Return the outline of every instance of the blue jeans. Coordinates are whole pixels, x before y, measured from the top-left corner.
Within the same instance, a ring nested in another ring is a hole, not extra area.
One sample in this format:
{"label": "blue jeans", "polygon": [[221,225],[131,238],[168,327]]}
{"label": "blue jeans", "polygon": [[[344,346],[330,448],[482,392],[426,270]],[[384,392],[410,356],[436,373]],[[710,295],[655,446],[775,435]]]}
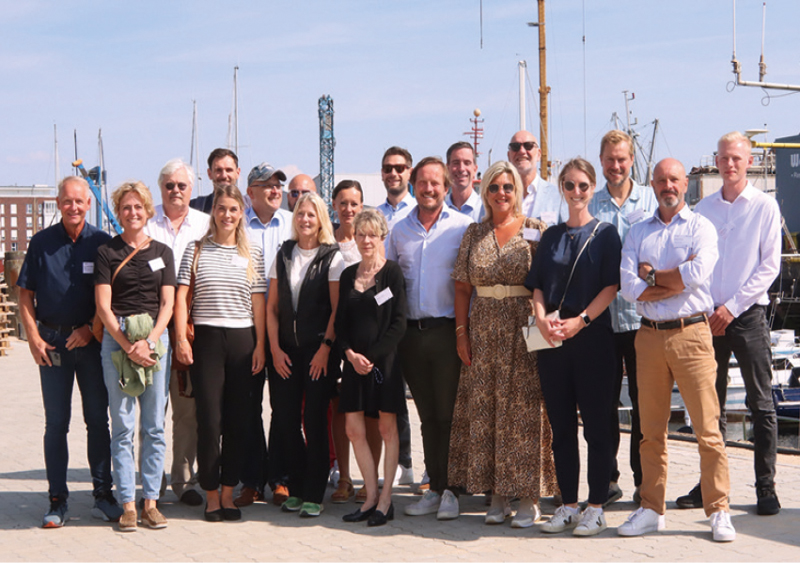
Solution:
{"label": "blue jeans", "polygon": [[[108,398],[111,421],[111,452],[119,499],[123,503],[135,501],[135,476],[136,466],[133,437],[136,426],[136,403],[138,399],[140,410],[140,429],[142,433],[141,460],[141,478],[144,499],[155,500],[159,499],[166,449],[166,444],[164,427],[168,393],[169,380],[168,375],[169,359],[166,354],[160,361],[161,369],[153,373],[153,384],[147,387],[139,397],[134,398],[123,392],[119,384],[120,376],[111,359],[112,353],[122,349],[108,332],[104,331],[101,356],[105,383],[108,393]],[[169,348],[168,334],[165,330],[160,339],[165,348]]]}
{"label": "blue jeans", "polygon": [[39,366],[45,418],[44,455],[50,496],[67,498],[68,494],[67,474],[69,456],[67,437],[71,417],[72,395],[74,382],[77,378],[82,400],[84,422],[87,428],[87,453],[93,484],[93,492],[96,496],[111,490],[112,484],[108,419],[108,399],[103,379],[99,345],[94,339],[86,346],[70,350],[66,350],[67,335],[39,324],[39,334],[48,343],[56,347],[54,351],[60,355],[61,366]]}

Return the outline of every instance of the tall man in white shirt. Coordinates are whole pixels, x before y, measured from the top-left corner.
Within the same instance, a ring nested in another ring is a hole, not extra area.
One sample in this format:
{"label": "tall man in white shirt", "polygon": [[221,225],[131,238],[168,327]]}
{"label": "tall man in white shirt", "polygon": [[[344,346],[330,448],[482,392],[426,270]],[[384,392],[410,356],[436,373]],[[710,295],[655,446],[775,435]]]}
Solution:
{"label": "tall man in white shirt", "polygon": [[714,541],[732,541],[736,538],[728,508],[729,482],[728,460],[719,426],[719,406],[715,389],[716,367],[708,318],[714,306],[710,291],[711,276],[718,258],[716,233],[710,221],[690,210],[683,199],[689,184],[684,168],[676,159],[664,159],[654,169],[653,185],[659,206],[654,215],[632,226],[623,247],[621,266],[621,291],[625,299],[636,304],[643,321],[635,339],[642,438],[640,449],[642,468],[641,505],[618,530],[620,536],[636,536],[665,529],[667,465],[667,436],[673,383],[677,383],[685,405],[694,423],[701,463],[701,484],[706,515],[710,517]]}
{"label": "tall man in white shirt", "polygon": [[[599,220],[613,224],[617,229],[623,244],[632,225],[652,216],[658,205],[653,189],[635,183],[630,174],[634,159],[632,139],[623,131],[611,130],[601,139],[600,158],[606,185],[596,191],[590,203],[590,213]],[[620,396],[623,372],[627,373],[628,391],[632,406],[631,413],[631,429],[629,459],[634,478],[635,490],[633,496],[635,503],[640,501],[639,493],[642,477],[641,462],[639,456],[639,444],[641,437],[636,370],[635,338],[641,323],[640,317],[636,310],[636,305],[625,300],[618,294],[609,307],[613,326],[617,360],[614,395],[616,404]],[[617,459],[620,439],[618,409],[614,409],[611,422],[614,441],[612,473],[608,499],[604,506],[619,500],[623,494],[617,482],[620,475]]]}
{"label": "tall man in white shirt", "polygon": [[[176,276],[185,250],[189,243],[200,239],[207,233],[210,219],[207,214],[189,207],[195,177],[192,168],[180,159],[174,159],[167,162],[159,173],[158,182],[161,192],[162,204],[155,207],[155,216],[148,221],[144,231],[154,239],[170,247],[173,251]],[[173,460],[171,470],[171,487],[182,503],[197,507],[204,502],[199,490],[195,470],[197,446],[197,427],[195,403],[192,393],[188,370],[179,370],[172,367],[170,377],[170,402],[172,410],[172,442]],[[171,357],[174,344],[170,330],[171,342],[167,357]]]}
{"label": "tall man in white shirt", "polygon": [[403,271],[406,282],[408,328],[398,350],[403,374],[412,393],[420,417],[426,468],[430,479],[430,488],[417,503],[406,507],[405,514],[414,516],[436,513],[439,520],[455,519],[459,514],[458,498],[448,487],[447,473],[451,425],[461,366],[456,350],[454,302],[455,288],[451,275],[463,235],[472,219],[445,206],[444,199],[450,184],[445,164],[437,157],[427,157],[421,160],[410,176],[417,193],[417,207],[393,227],[386,243],[386,258],[398,262]]}
{"label": "tall man in white shirt", "polygon": [[[239,507],[248,506],[257,500],[264,500],[265,486],[268,480],[273,488],[273,498],[279,506],[289,496],[283,479],[286,473],[284,466],[285,459],[276,445],[278,441],[273,434],[274,425],[270,424],[269,450],[263,424],[263,393],[265,381],[271,376],[265,370],[251,378],[251,410],[252,416],[249,426],[248,453],[242,468],[241,477],[243,487],[234,502]],[[250,243],[262,249],[265,270],[262,274],[269,284],[269,270],[282,243],[291,237],[292,214],[281,208],[283,196],[283,183],[287,178],[285,173],[263,161],[249,172],[247,193],[253,207],[246,209],[245,217]],[[272,364],[269,345],[266,344],[267,371]]]}
{"label": "tall man in white shirt", "polygon": [[[726,433],[725,405],[731,352],[735,355],[743,377],[754,428],[754,458],[758,515],[774,515],[781,510],[774,483],[777,449],[777,419],[771,391],[772,382],[770,338],[765,309],[769,304],[768,290],[780,271],[781,237],[781,214],[776,200],[754,187],[747,179],[747,170],[753,163],[750,140],[739,132],[731,132],[719,139],[716,163],[723,181],[722,189],[698,202],[695,211],[709,219],[717,229],[719,258],[712,276],[711,293],[714,303],[714,312],[709,318],[717,364],[716,386],[721,411],[720,426],[723,437]],[[702,505],[702,494],[698,486],[688,494],[678,499],[678,505],[686,508]]]}
{"label": "tall man in white shirt", "polygon": [[508,159],[518,171],[525,187],[525,196],[522,203],[522,211],[526,216],[542,220],[549,226],[562,223],[568,218],[568,208],[557,186],[544,180],[538,173],[538,168],[541,156],[541,150],[535,135],[522,129],[513,135],[508,146]]}
{"label": "tall man in white shirt", "polygon": [[404,148],[393,146],[386,150],[382,158],[381,175],[387,194],[387,200],[376,207],[386,218],[390,231],[395,224],[407,216],[416,206],[416,202],[409,189],[409,181],[412,169],[412,158],[410,153]]}
{"label": "tall man in white shirt", "polygon": [[475,151],[473,145],[463,140],[450,146],[446,154],[446,162],[452,184],[449,192],[445,199],[445,204],[450,208],[469,216],[476,222],[482,219],[484,212],[481,197],[474,189],[474,183],[477,172],[477,167]]}

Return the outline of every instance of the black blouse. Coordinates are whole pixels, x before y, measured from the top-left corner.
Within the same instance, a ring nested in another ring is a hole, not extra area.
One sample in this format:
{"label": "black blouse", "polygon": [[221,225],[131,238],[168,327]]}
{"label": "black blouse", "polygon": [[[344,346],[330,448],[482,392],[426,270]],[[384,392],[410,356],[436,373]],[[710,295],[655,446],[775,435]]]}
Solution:
{"label": "black blouse", "polygon": [[[112,292],[111,309],[116,316],[125,317],[146,312],[156,319],[160,308],[161,286],[176,286],[176,276],[172,250],[162,243],[152,240],[147,248],[141,250],[122,267],[113,283]],[[134,249],[122,240],[119,235],[99,248],[95,264],[95,283],[110,285],[112,277],[119,265]]]}

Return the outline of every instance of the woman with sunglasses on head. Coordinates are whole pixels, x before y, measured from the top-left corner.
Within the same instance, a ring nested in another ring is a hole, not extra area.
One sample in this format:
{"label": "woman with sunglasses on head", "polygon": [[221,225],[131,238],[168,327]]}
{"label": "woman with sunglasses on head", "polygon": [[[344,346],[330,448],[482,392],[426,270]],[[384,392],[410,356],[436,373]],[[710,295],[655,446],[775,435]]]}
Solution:
{"label": "woman with sunglasses on head", "polygon": [[484,519],[487,524],[502,524],[509,515],[511,498],[520,497],[520,503],[511,525],[517,528],[531,527],[540,516],[539,498],[557,492],[554,466],[550,446],[551,436],[537,372],[536,355],[528,353],[521,330],[532,313],[529,291],[523,285],[540,238],[546,227],[541,221],[524,217],[521,211],[523,188],[520,176],[510,163],[500,160],[484,173],[480,189],[486,216],[482,222],[470,225],[463,238],[452,275],[456,288],[455,304],[457,351],[463,363],[452,424],[449,460],[449,483],[465,487],[471,494],[492,490],[492,504]]}
{"label": "woman with sunglasses on head", "polygon": [[[602,223],[590,214],[589,205],[595,189],[596,175],[592,165],[584,159],[576,158],[566,163],[559,176],[559,186],[570,210],[568,220],[547,230],[543,236],[525,284],[533,293],[536,324],[545,340],[551,347],[538,351],[539,374],[553,433],[552,445],[558,481],[564,504],[558,508],[552,518],[540,527],[544,533],[557,533],[570,528],[575,536],[593,536],[607,529],[602,505],[607,499],[613,451],[611,427],[608,423],[616,406],[613,397],[615,356],[612,326],[608,307],[618,291],[621,244],[616,228],[608,223]],[[588,445],[587,479],[589,486],[588,506],[582,515],[578,507],[578,490],[580,463],[578,436],[578,408],[583,422],[583,433]]]}

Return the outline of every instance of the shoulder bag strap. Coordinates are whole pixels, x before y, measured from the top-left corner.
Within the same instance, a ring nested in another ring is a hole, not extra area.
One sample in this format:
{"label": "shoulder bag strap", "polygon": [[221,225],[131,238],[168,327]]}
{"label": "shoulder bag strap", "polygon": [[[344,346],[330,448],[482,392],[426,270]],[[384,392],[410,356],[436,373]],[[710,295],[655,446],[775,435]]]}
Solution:
{"label": "shoulder bag strap", "polygon": [[118,274],[123,267],[145,246],[152,241],[152,237],[147,237],[144,241],[131,252],[120,264],[116,269],[112,277],[111,284],[112,286]]}
{"label": "shoulder bag strap", "polygon": [[580,250],[576,258],[573,263],[571,271],[560,303],[558,308],[559,312],[562,306],[565,299],[567,292],[575,271],[577,263],[585,249],[586,249],[589,243],[595,235],[598,228],[599,228],[600,222],[599,219],[592,232],[583,245]]}

